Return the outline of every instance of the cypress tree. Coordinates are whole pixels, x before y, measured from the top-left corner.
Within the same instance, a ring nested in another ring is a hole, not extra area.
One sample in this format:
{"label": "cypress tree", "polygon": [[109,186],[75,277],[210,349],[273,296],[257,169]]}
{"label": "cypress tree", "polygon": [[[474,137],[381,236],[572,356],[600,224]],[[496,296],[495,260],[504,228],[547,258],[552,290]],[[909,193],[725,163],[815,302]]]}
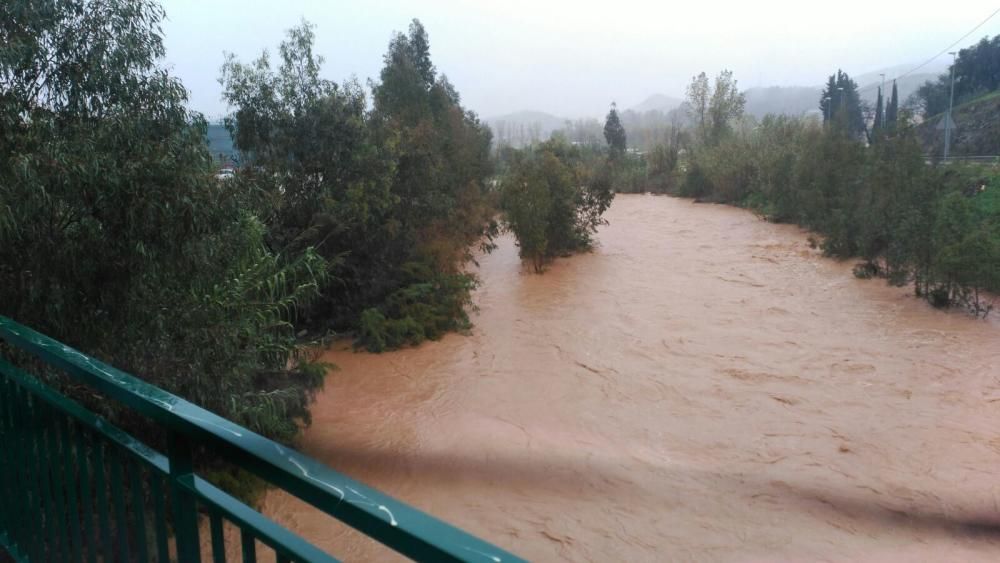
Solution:
{"label": "cypress tree", "polygon": [[898,117],[898,93],[896,81],[893,82],[891,97],[886,109],[886,119],[887,125],[893,126],[896,124]]}

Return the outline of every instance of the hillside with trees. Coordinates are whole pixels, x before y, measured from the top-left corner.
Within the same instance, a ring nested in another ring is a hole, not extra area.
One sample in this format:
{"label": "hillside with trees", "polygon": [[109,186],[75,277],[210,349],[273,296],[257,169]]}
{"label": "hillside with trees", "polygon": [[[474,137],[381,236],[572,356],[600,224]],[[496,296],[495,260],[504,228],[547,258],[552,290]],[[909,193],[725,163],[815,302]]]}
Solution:
{"label": "hillside with trees", "polygon": [[1000,34],[991,38],[983,38],[975,45],[958,51],[950,70],[939,75],[936,80],[925,82],[917,91],[915,95],[914,106],[926,119],[945,112],[948,108],[951,95],[952,75],[951,70],[954,70],[954,104],[960,105],[1000,89]]}
{"label": "hillside with trees", "polygon": [[[953,110],[952,119],[954,127],[951,133],[950,155],[962,157],[967,156],[1000,156],[1000,101],[1000,94],[994,93],[956,106]],[[935,158],[943,155],[944,139],[944,113],[929,118],[916,128],[916,132],[926,153]]]}
{"label": "hillside with trees", "polygon": [[954,73],[954,105],[951,156],[1000,156],[1000,98],[996,97],[1000,85],[1000,34],[991,38],[984,38],[974,45],[959,51],[949,72],[942,73],[935,80],[925,82],[906,104],[923,117],[924,123],[918,128],[918,134],[927,152],[932,155],[943,155],[943,121],[951,99],[952,69]]}

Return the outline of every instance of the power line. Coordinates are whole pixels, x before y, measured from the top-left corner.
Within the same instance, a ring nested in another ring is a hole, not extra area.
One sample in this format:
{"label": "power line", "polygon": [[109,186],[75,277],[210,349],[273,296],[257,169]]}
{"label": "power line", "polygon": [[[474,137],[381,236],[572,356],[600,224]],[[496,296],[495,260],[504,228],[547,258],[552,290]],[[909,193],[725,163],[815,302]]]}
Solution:
{"label": "power line", "polygon": [[[952,49],[968,37],[985,24],[1000,12],[1000,8],[998,8],[978,24],[957,40],[945,48],[941,51],[917,66],[904,73],[892,78],[893,82],[913,73],[929,64]],[[877,87],[877,84],[873,84],[867,87],[860,89],[856,92],[860,93]]]}

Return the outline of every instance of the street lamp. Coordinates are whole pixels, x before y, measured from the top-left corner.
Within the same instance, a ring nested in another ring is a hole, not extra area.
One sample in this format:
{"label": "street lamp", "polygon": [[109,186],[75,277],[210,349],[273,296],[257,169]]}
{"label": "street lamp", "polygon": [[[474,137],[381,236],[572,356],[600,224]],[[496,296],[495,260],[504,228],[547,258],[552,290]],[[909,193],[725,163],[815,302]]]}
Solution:
{"label": "street lamp", "polygon": [[[880,93],[884,103],[886,102],[885,98],[886,94],[885,89],[885,73],[879,73],[882,79],[882,83]],[[884,130],[886,122],[886,112],[884,106],[881,113],[882,117],[882,122],[879,124]]]}
{"label": "street lamp", "polygon": [[[842,116],[845,105],[844,94],[844,87],[838,87],[837,89],[838,91],[839,109],[842,109]],[[849,119],[846,120],[849,121]]]}
{"label": "street lamp", "polygon": [[826,121],[829,122],[830,120],[831,108],[832,102],[832,98],[829,96],[827,96],[823,99],[826,103]]}
{"label": "street lamp", "polygon": [[946,116],[945,129],[944,152],[944,158],[946,161],[949,155],[951,135],[951,127],[953,122],[952,117],[952,113],[954,94],[954,70],[956,59],[956,52],[949,52],[949,54],[953,56],[953,62],[951,66],[951,81],[949,107]]}

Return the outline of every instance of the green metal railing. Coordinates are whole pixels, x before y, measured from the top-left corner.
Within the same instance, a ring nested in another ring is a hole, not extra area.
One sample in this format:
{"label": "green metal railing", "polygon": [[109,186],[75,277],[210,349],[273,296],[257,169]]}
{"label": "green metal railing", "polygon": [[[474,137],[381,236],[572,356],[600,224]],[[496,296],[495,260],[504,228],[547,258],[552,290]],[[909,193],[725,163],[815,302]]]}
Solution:
{"label": "green metal railing", "polygon": [[224,534],[224,521],[237,528],[243,562],[252,562],[270,552],[275,561],[337,561],[328,555],[195,474],[193,452],[206,448],[404,555],[417,560],[491,562],[521,561],[516,556],[353,480],[309,458],[19,324],[0,316],[0,339],[67,374],[71,379],[151,420],[167,433],[167,455],[152,449],[0,357],[0,553],[5,549],[16,561],[164,561],[199,562],[201,558],[200,519],[205,514],[212,561],[226,561],[228,534]]}

